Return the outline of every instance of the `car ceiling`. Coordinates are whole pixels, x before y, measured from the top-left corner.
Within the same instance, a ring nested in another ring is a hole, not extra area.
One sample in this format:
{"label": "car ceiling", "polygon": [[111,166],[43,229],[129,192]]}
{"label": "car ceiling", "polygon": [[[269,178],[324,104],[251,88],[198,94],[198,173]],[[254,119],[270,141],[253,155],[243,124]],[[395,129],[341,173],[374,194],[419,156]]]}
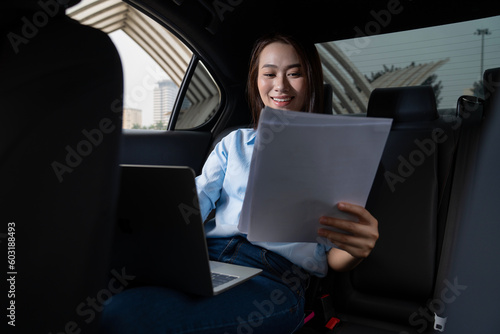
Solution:
{"label": "car ceiling", "polygon": [[315,43],[407,30],[499,15],[500,11],[492,2],[482,0],[471,2],[423,0],[416,1],[408,0],[343,1],[329,0],[180,0],[125,0],[139,9],[149,13],[158,20],[167,23],[176,35],[193,48],[217,75],[232,82],[240,82],[246,78],[248,58],[253,42],[257,37],[267,32],[276,31],[286,32]]}

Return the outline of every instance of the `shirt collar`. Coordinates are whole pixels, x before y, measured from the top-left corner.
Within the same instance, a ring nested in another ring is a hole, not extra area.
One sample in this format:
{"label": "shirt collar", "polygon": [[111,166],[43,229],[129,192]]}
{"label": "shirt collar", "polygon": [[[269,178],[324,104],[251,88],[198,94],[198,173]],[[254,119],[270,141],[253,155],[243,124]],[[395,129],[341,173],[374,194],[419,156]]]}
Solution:
{"label": "shirt collar", "polygon": [[257,135],[257,130],[253,130],[249,136],[246,142],[246,144],[251,145],[255,143],[256,133]]}

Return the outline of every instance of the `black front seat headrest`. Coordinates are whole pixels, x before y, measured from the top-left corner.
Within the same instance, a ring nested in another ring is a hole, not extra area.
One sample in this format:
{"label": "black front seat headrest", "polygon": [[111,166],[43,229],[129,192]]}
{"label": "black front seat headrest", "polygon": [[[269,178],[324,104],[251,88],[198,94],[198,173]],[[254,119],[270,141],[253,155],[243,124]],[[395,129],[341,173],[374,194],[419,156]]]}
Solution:
{"label": "black front seat headrest", "polygon": [[431,121],[437,119],[438,115],[435,96],[431,86],[411,86],[409,87],[377,88],[373,90],[370,96],[367,111],[367,117],[377,117],[392,118],[395,123],[423,121]]}

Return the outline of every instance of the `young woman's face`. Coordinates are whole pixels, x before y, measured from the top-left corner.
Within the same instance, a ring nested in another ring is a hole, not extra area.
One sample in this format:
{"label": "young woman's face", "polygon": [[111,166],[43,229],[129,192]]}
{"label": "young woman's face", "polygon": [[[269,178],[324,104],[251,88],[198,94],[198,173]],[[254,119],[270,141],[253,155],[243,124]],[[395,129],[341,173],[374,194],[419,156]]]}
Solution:
{"label": "young woman's face", "polygon": [[280,109],[296,111],[303,111],[306,103],[307,80],[304,72],[305,70],[301,64],[299,57],[294,48],[290,45],[278,42],[274,42],[266,46],[262,51],[259,58],[258,77],[257,82],[259,93],[264,105],[276,109]]}

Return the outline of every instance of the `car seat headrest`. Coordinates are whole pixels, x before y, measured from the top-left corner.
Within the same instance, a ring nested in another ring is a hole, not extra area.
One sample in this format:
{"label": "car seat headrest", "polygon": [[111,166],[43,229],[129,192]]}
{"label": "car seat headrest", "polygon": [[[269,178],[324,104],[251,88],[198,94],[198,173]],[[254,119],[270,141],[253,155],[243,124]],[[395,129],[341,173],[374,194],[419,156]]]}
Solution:
{"label": "car seat headrest", "polygon": [[431,86],[412,86],[408,87],[377,88],[373,90],[370,96],[367,111],[367,117],[378,117],[391,118],[396,122],[432,121],[439,117],[437,109],[435,96]]}
{"label": "car seat headrest", "polygon": [[484,72],[483,77],[483,85],[484,103],[485,117],[489,117],[493,107],[493,102],[498,94],[498,89],[500,85],[500,67],[488,69]]}

